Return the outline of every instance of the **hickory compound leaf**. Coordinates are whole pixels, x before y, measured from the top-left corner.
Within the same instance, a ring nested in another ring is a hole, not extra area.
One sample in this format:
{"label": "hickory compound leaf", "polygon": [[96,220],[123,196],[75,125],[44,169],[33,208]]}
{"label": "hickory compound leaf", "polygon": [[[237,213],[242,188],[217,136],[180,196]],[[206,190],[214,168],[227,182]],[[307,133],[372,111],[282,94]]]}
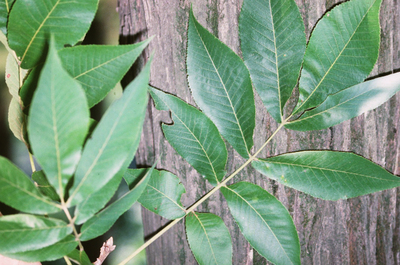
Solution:
{"label": "hickory compound leaf", "polygon": [[0,201],[20,211],[37,214],[44,214],[56,212],[60,210],[55,203],[51,202],[48,198],[41,194],[34,184],[25,173],[24,173],[6,158],[0,156]]}
{"label": "hickory compound leaf", "polygon": [[150,38],[142,42],[130,45],[119,45],[115,46],[107,45],[90,45],[78,46],[62,49],[58,53],[64,67],[71,76],[80,83],[86,94],[89,107],[91,107],[103,99],[107,94],[123,77],[151,40]]}
{"label": "hickory compound leaf", "polygon": [[[138,201],[147,209],[163,217],[172,220],[185,216],[185,210],[181,203],[181,197],[186,191],[183,185],[177,176],[169,172],[165,171],[153,170],[149,181],[144,192],[142,194]],[[124,177],[129,183],[132,182],[132,178],[147,172],[148,169],[139,169],[127,171]]]}
{"label": "hickory compound leaf", "polygon": [[65,188],[75,171],[77,165],[81,156],[81,150],[88,130],[89,120],[89,113],[86,98],[84,93],[78,82],[72,79],[70,75],[63,69],[54,46],[54,42],[52,40],[50,46],[47,58],[39,79],[38,86],[35,92],[30,109],[30,114],[28,118],[28,130],[30,143],[33,153],[44,171],[50,183],[56,190],[62,199],[65,193]]}
{"label": "hickory compound leaf", "polygon": [[80,160],[75,173],[74,182],[69,194],[68,205],[75,205],[85,200],[88,195],[93,193],[100,189],[105,185],[122,169],[127,167],[131,161],[128,160],[135,154],[141,135],[148,98],[147,90],[150,72],[150,60],[139,75],[127,86],[122,97],[114,102],[108,109],[94,130],[90,138],[86,143]]}
{"label": "hickory compound leaf", "polygon": [[21,63],[21,67],[26,69],[33,68],[46,54],[46,47],[50,34],[54,35],[57,50],[67,44],[74,45],[85,36],[97,10],[98,0],[73,1],[69,0],[17,0],[14,4],[9,15],[8,28],[8,42],[10,46],[16,53]]}
{"label": "hickory compound leaf", "polygon": [[16,214],[14,215],[9,215],[0,217],[0,242],[0,254],[7,256],[7,253],[15,253],[36,250],[47,247],[56,243],[63,239],[72,232],[72,227],[63,221],[57,219],[24,214]]}
{"label": "hickory compound leaf", "polygon": [[252,247],[260,254],[270,261],[277,265],[300,264],[300,245],[298,235],[292,219],[289,213],[283,205],[277,199],[262,188],[254,184],[246,182],[239,182],[232,185],[220,188],[228,204],[229,208],[243,235],[249,242]]}
{"label": "hickory compound leaf", "polygon": [[299,101],[294,113],[299,113],[307,109],[312,108],[320,104],[328,95],[357,84],[365,79],[371,71],[376,62],[379,53],[380,37],[379,12],[381,0],[352,0],[339,5],[335,7],[330,11],[326,13],[316,26],[309,41],[304,58],[303,66],[299,83]]}
{"label": "hickory compound leaf", "polygon": [[161,110],[171,111],[172,118],[174,123],[170,125],[163,124],[162,126],[165,137],[178,153],[184,158],[206,179],[215,186],[222,180],[226,173],[225,168],[227,160],[227,152],[225,144],[216,127],[209,118],[200,111],[174,96],[165,93],[154,88],[150,88],[151,95],[158,109]]}
{"label": "hickory compound leaf", "polygon": [[242,157],[248,158],[250,149],[253,145],[253,133],[255,126],[255,110],[254,97],[249,72],[241,59],[227,46],[215,37],[196,21],[192,11],[190,10],[188,34],[187,67],[189,85],[194,99],[196,103],[200,108],[214,123],[222,135]]}
{"label": "hickory compound leaf", "polygon": [[256,89],[268,111],[275,120],[280,124],[283,120],[283,109],[297,83],[306,46],[306,41],[304,24],[298,8],[294,0],[245,0],[241,10],[239,22],[239,31],[244,61],[249,69],[252,80]]}
{"label": "hickory compound leaf", "polygon": [[387,101],[396,93],[400,90],[400,73],[397,73],[364,82],[340,91],[338,93],[328,96],[326,100],[320,105],[313,109],[305,112],[302,116],[286,124],[285,127],[289,129],[302,131],[317,130],[328,128],[350,119],[376,108]]}
{"label": "hickory compound leaf", "polygon": [[301,151],[303,152],[290,153],[277,156],[258,161],[254,161],[252,164],[255,169],[264,175],[279,182],[284,185],[293,188],[311,195],[315,197],[327,200],[335,200],[351,198],[375,192],[400,186],[400,178],[391,174],[381,167],[362,157],[352,153],[328,151]]}
{"label": "hickory compound leaf", "polygon": [[220,217],[210,213],[199,213],[193,212],[186,216],[186,232],[188,241],[191,249],[197,261],[201,265],[227,265],[232,264],[232,246],[231,237],[229,231]]}

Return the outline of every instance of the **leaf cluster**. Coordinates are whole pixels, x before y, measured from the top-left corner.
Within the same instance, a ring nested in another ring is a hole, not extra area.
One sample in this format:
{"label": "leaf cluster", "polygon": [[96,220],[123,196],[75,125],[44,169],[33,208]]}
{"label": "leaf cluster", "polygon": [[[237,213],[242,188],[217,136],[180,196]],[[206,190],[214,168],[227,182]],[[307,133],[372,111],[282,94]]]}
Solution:
{"label": "leaf cluster", "polygon": [[[9,110],[9,120],[10,128],[16,137],[24,143],[40,165],[40,170],[36,170],[32,162],[33,176],[28,176],[7,159],[0,156],[0,201],[22,213],[0,217],[0,253],[5,256],[29,262],[55,260],[63,257],[68,263],[91,264],[81,243],[104,234],[124,212],[136,202],[146,187],[152,173],[128,169],[139,143],[148,99],[148,87],[151,57],[140,73],[125,89],[123,95],[110,106],[98,122],[90,118],[90,108],[100,102],[119,82],[151,40],[131,45],[118,46],[102,45],[79,45],[89,28],[98,6],[98,0],[70,1],[2,0],[0,4],[0,39],[9,51],[7,59],[6,80],[12,99]],[[119,186],[124,176],[130,188],[128,192],[112,203],[105,207]]]}
{"label": "leaf cluster", "polygon": [[[307,43],[299,9],[293,0],[244,0],[239,19],[239,32],[243,59],[201,25],[190,9],[187,50],[187,71],[190,91],[197,106],[193,106],[175,96],[153,87],[148,87],[150,68],[149,62],[137,78],[127,87],[122,97],[110,107],[98,123],[90,121],[89,108],[98,103],[116,84],[150,41],[125,46],[82,46],[76,45],[86,32],[97,8],[97,0],[87,0],[84,4],[63,0],[53,3],[49,1],[17,0],[0,2],[0,9],[7,11],[0,21],[1,39],[10,51],[7,66],[8,85],[13,99],[10,105],[10,126],[16,137],[25,143],[43,169],[32,176],[37,185],[5,158],[0,158],[0,201],[26,213],[0,217],[0,238],[7,238],[0,243],[0,254],[29,261],[58,259],[64,255],[81,264],[88,263],[80,242],[102,234],[137,200],[149,210],[173,221],[120,264],[124,264],[183,218],[189,244],[198,264],[232,264],[232,244],[229,232],[221,218],[214,214],[195,212],[196,207],[220,190],[239,228],[254,249],[274,264],[300,264],[300,243],[292,218],[284,206],[272,195],[258,185],[243,181],[235,183],[234,178],[248,164],[267,177],[287,186],[325,200],[346,199],[400,186],[400,179],[374,163],[354,153],[317,150],[289,153],[263,159],[258,155],[280,129],[307,131],[328,128],[378,107],[400,90],[400,73],[365,81],[378,57],[380,37],[379,13],[381,0],[354,0],[338,5],[320,19]],[[165,137],[173,148],[215,188],[187,208],[179,201],[185,190],[178,177],[168,171],[149,169],[126,170],[138,147],[147,101],[148,90],[158,110],[170,112],[174,124],[161,124]],[[255,119],[255,92],[260,97],[266,109],[279,125],[259,150],[253,150]],[[227,176],[227,143],[247,161],[233,173]],[[117,188],[123,177],[131,190],[115,202],[104,208]],[[58,218],[57,212],[63,212],[67,221]]]}

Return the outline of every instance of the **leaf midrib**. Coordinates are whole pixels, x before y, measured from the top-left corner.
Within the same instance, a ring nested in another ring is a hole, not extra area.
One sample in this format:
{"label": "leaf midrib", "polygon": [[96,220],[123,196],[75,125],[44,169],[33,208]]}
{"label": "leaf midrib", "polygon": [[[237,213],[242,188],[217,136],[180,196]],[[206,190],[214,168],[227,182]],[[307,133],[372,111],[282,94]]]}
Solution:
{"label": "leaf midrib", "polygon": [[37,30],[35,32],[27,46],[22,57],[21,62],[23,62],[25,57],[31,46],[37,35],[40,31],[41,29],[44,25],[47,20],[50,16],[52,12],[53,12],[60,2],[62,0],[57,0],[57,1],[49,12],[45,18],[39,26]]}
{"label": "leaf midrib", "polygon": [[222,79],[219,73],[209,52],[207,47],[204,42],[198,30],[196,23],[196,21],[192,21],[195,23],[193,23],[195,27],[197,34],[198,35],[209,58],[220,81],[227,96],[225,97],[228,99],[230,106],[232,110],[232,114],[233,114],[236,120],[236,123],[239,128],[239,130],[241,134],[243,142],[245,146],[246,150],[248,154],[249,155],[247,143],[244,136],[243,131],[240,124],[234,108],[230,98],[230,96],[226,88],[225,84]]}
{"label": "leaf midrib", "polygon": [[208,235],[207,231],[203,225],[203,224],[197,215],[193,212],[193,214],[198,221],[200,225],[203,230],[208,242],[209,247],[212,253],[213,258],[215,262],[215,264],[219,264],[216,258],[211,242]]}
{"label": "leaf midrib", "polygon": [[171,198],[161,191],[155,187],[149,184],[146,185],[153,189],[157,192],[161,194],[161,195],[169,200],[177,206],[184,212],[186,212],[186,209],[185,209],[177,203]]}
{"label": "leaf midrib", "polygon": [[[265,162],[275,164],[280,164],[289,166],[296,167],[308,168],[312,170],[328,171],[335,172],[345,174],[354,175],[362,177],[370,178],[371,179],[382,180],[381,178],[377,178],[369,175],[360,174],[360,173],[349,172],[345,171],[319,167],[306,165],[298,164],[292,164],[288,162],[281,162],[265,160]],[[390,181],[397,182],[399,181],[393,180],[389,180],[385,179],[385,181]]]}

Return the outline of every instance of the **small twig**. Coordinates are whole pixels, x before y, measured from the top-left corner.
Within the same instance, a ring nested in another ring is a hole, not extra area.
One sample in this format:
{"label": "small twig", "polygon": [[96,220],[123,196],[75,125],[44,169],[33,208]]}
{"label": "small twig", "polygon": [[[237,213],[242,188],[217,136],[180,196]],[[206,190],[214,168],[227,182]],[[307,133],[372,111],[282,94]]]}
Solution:
{"label": "small twig", "polygon": [[113,237],[110,237],[103,245],[100,250],[100,254],[99,258],[97,258],[96,262],[92,263],[95,265],[101,265],[107,257],[116,247],[117,246],[113,245]]}

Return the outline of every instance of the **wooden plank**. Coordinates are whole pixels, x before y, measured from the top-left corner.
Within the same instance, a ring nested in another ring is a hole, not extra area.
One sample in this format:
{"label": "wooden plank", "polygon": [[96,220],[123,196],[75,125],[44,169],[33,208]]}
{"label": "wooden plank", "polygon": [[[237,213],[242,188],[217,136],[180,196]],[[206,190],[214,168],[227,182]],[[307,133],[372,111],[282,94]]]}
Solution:
{"label": "wooden plank", "polygon": [[[282,186],[259,175],[247,167],[235,180],[243,179],[261,185],[280,199],[292,215],[299,234],[302,253],[302,264],[400,264],[400,199],[398,195],[398,188],[345,201],[331,202],[320,200]],[[175,95],[192,104],[187,82],[185,65],[188,17],[190,2],[186,0],[179,1],[141,0],[119,0],[122,40],[127,42],[155,36],[150,45],[150,51],[156,53],[152,65],[151,81],[152,85]],[[262,152],[262,156],[269,156],[293,151],[309,149],[324,149],[353,151],[379,164],[395,174],[400,175],[400,95],[398,94],[388,102],[376,110],[329,129],[307,133],[282,130],[272,143]],[[182,197],[184,206],[189,206],[211,188],[172,148],[163,137],[160,122],[171,122],[168,114],[157,111],[150,102],[140,147],[136,158],[138,166],[149,166],[160,156],[158,168],[168,170],[178,175],[188,192]],[[238,18],[242,2],[238,0],[225,1],[219,0],[198,0],[191,1],[197,20],[240,55],[238,33]],[[400,2],[393,0],[384,0],[381,10],[382,42],[379,60],[371,76],[392,72],[400,68]],[[192,254],[187,245],[183,221],[147,248],[148,264],[196,264]],[[217,194],[201,206],[198,211],[210,211],[222,217],[231,232],[233,242],[234,264],[267,264],[267,262],[254,251],[244,239],[229,213],[221,195]],[[302,14],[308,37],[318,19],[338,2],[333,0],[296,0]],[[261,146],[277,125],[264,109],[257,97],[257,125],[254,139],[256,148]],[[143,220],[145,224],[145,236],[150,237],[169,221],[143,210]],[[244,161],[230,148],[228,171],[232,172]]]}

